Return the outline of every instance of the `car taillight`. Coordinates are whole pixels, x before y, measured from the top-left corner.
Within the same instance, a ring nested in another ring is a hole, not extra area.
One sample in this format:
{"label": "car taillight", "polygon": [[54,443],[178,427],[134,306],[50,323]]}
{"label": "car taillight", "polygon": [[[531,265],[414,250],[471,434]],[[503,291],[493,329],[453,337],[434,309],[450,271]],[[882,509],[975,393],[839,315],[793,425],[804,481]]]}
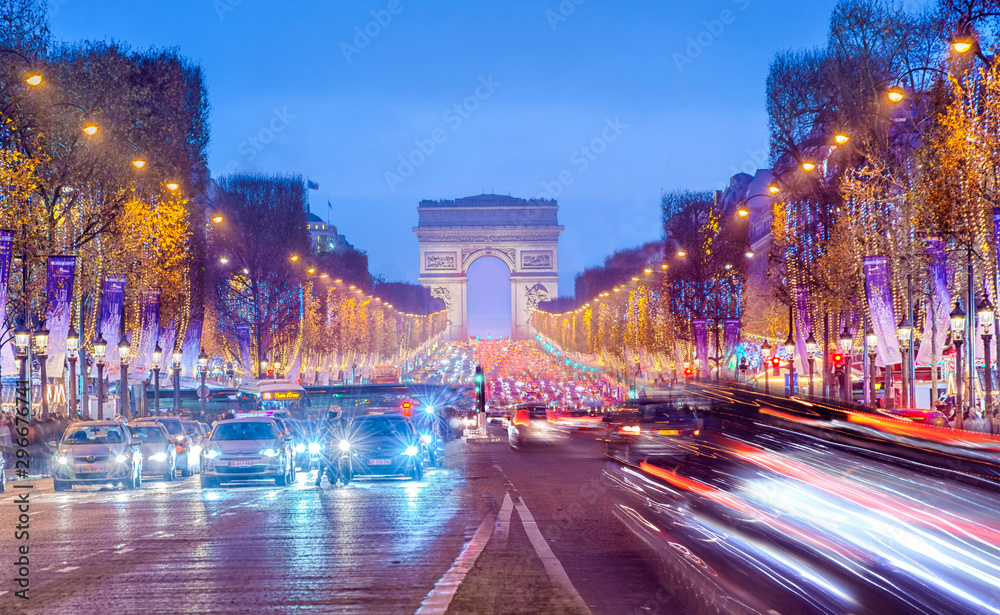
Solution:
{"label": "car taillight", "polygon": [[692,435],[697,436],[700,434],[700,430],[694,430]]}
{"label": "car taillight", "polygon": [[640,427],[637,425],[633,426],[629,425],[625,425],[620,428],[620,433],[632,435],[638,434],[640,431]]}

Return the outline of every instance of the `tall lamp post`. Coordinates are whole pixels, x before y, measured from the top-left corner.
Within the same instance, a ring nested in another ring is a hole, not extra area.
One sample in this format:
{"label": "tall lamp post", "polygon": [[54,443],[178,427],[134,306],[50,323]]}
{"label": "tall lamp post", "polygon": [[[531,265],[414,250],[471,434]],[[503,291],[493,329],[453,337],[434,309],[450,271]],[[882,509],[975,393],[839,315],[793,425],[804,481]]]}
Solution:
{"label": "tall lamp post", "polygon": [[846,325],[840,336],[839,341],[839,347],[844,355],[844,364],[841,391],[843,400],[849,402],[853,401],[851,377],[853,366],[852,367],[853,336],[848,332]]}
{"label": "tall lamp post", "polygon": [[789,364],[788,385],[787,389],[790,395],[796,392],[794,357],[795,349],[795,343],[792,335],[790,331],[789,335],[784,344],[787,353],[789,358]]}
{"label": "tall lamp post", "polygon": [[16,397],[19,405],[23,395],[27,395],[27,419],[30,423],[32,411],[31,392],[31,385],[29,375],[28,352],[31,341],[31,335],[30,331],[23,322],[15,332],[14,337],[15,346],[18,348],[17,358],[19,366],[19,384],[16,391]]}
{"label": "tall lamp post", "polygon": [[98,412],[97,416],[98,420],[104,420],[104,379],[103,372],[105,363],[104,358],[106,354],[107,344],[106,340],[99,333],[99,337],[94,341],[93,348],[93,353],[96,359],[97,371],[97,398]]}
{"label": "tall lamp post", "polygon": [[173,378],[173,412],[178,415],[180,411],[180,378],[181,360],[182,356],[180,351],[175,351],[172,356]]}
{"label": "tall lamp post", "polygon": [[769,367],[768,362],[772,352],[772,348],[769,342],[767,339],[761,347],[761,351],[763,359],[765,392],[765,394],[769,395],[769,376],[768,371]]}
{"label": "tall lamp post", "polygon": [[48,399],[47,392],[47,373],[46,369],[49,331],[45,326],[41,326],[34,335],[35,352],[39,359],[40,369],[40,395],[42,418],[47,419],[49,415]]}
{"label": "tall lamp post", "polygon": [[983,299],[977,307],[977,312],[980,324],[984,327],[982,337],[984,344],[985,382],[985,393],[984,416],[991,422],[991,433],[994,415],[992,393],[992,373],[990,349],[992,338],[992,328],[994,320],[994,307],[985,295]]}
{"label": "tall lamp post", "polygon": [[69,390],[70,396],[67,411],[67,418],[71,420],[74,418],[76,412],[77,398],[77,387],[76,370],[77,354],[79,347],[79,336],[74,326],[71,325],[66,340],[67,358],[70,365],[69,386]]}
{"label": "tall lamp post", "polygon": [[897,334],[903,354],[903,360],[901,366],[901,374],[902,404],[904,408],[909,408],[916,405],[909,399],[910,381],[912,374],[909,374],[909,363],[910,343],[913,327],[908,316],[904,314],[903,319],[897,326]]}
{"label": "tall lamp post", "polygon": [[199,354],[198,361],[201,378],[201,389],[199,393],[202,417],[204,418],[206,407],[206,399],[207,395],[206,386],[206,376],[208,360],[208,357],[203,348]]}
{"label": "tall lamp post", "polygon": [[866,341],[869,358],[869,367],[867,393],[869,406],[877,406],[876,381],[877,336],[871,326],[866,330]]}
{"label": "tall lamp post", "polygon": [[810,334],[806,339],[805,344],[808,356],[809,372],[809,394],[811,398],[814,394],[813,382],[814,378],[814,367],[815,359],[814,354],[818,345],[811,331]]}
{"label": "tall lamp post", "polygon": [[160,366],[163,354],[160,344],[157,342],[152,355],[152,369],[154,380],[154,416],[158,416],[160,412]]}
{"label": "tall lamp post", "polygon": [[130,354],[130,346],[127,338],[123,337],[118,346],[118,351],[121,364],[121,369],[120,390],[119,394],[121,405],[120,415],[127,420],[130,416],[129,409],[128,380],[128,365]]}
{"label": "tall lamp post", "polygon": [[966,323],[966,314],[962,308],[960,303],[956,303],[956,306],[950,315],[951,334],[953,343],[956,349],[956,366],[955,370],[956,378],[956,401],[955,428],[962,429],[963,423],[963,391],[964,377],[962,361],[962,349],[965,325]]}

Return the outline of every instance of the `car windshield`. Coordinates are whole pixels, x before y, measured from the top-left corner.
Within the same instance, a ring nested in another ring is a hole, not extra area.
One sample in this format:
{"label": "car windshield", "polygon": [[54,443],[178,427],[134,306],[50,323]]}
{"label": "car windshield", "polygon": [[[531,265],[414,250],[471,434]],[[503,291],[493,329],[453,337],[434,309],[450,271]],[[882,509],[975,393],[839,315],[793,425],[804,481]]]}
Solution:
{"label": "car windshield", "polygon": [[196,435],[194,436],[201,435],[195,423],[183,423],[185,432],[189,435]]}
{"label": "car windshield", "polygon": [[179,435],[184,433],[179,421],[162,420],[158,421],[150,421],[150,423],[158,423],[163,425],[167,430],[170,435]]}
{"label": "car windshield", "polygon": [[98,426],[76,427],[72,426],[68,428],[67,433],[63,441],[64,444],[106,444],[123,442],[125,439],[121,426],[116,425],[110,426]]}
{"label": "car windshield", "polygon": [[269,440],[275,438],[271,423],[265,422],[241,422],[239,423],[221,423],[217,425],[212,435],[211,440],[222,441],[245,440]]}
{"label": "car windshield", "polygon": [[402,436],[408,433],[407,424],[406,420],[400,417],[373,416],[356,419],[351,426],[351,431],[358,435],[369,436]]}
{"label": "car windshield", "polygon": [[641,420],[646,421],[666,421],[689,420],[698,419],[696,409],[686,404],[679,405],[672,402],[663,403],[644,404],[638,407]]}
{"label": "car windshield", "polygon": [[166,441],[166,438],[161,429],[157,426],[139,426],[131,427],[130,425],[129,429],[133,436],[139,439],[144,443],[162,443]]}

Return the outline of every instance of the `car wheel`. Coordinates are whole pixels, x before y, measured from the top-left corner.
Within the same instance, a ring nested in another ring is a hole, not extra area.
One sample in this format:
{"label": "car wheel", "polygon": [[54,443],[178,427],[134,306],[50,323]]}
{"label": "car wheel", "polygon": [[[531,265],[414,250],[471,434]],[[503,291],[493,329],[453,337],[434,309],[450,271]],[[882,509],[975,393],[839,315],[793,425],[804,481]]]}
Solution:
{"label": "car wheel", "polygon": [[57,479],[53,479],[53,487],[54,491],[58,492],[62,492],[71,489],[71,486],[65,481]]}
{"label": "car wheel", "polygon": [[418,481],[422,480],[422,466],[419,462],[414,464],[413,468],[411,469],[410,476],[412,480]]}
{"label": "car wheel", "polygon": [[192,476],[192,473],[190,469],[184,468],[180,470],[181,477],[188,477]]}
{"label": "car wheel", "polygon": [[351,482],[354,474],[353,469],[349,463],[342,465],[340,473],[340,480],[345,486]]}
{"label": "car wheel", "polygon": [[289,482],[289,473],[286,468],[286,471],[280,476],[275,478],[275,486],[286,486]]}
{"label": "car wheel", "polygon": [[141,465],[136,468],[135,476],[133,482],[134,489],[140,489],[143,483],[142,474],[142,470]]}
{"label": "car wheel", "polygon": [[289,482],[291,483],[295,482],[297,473],[296,468],[294,463],[290,466],[289,473]]}
{"label": "car wheel", "polygon": [[176,474],[175,469],[172,465],[164,475],[164,480],[169,481],[176,481]]}
{"label": "car wheel", "polygon": [[201,477],[201,485],[202,489],[213,488],[219,485],[218,479],[207,477],[203,475]]}

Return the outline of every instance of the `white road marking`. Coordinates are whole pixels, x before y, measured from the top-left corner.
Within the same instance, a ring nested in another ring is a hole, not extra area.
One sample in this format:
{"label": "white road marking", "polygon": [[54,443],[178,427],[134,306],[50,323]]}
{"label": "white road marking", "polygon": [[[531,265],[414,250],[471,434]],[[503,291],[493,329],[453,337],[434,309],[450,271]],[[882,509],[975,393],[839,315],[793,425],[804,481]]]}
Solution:
{"label": "white road marking", "polygon": [[77,566],[69,566],[67,567],[66,567],[56,571],[57,572],[62,573],[69,572],[80,568]]}
{"label": "white road marking", "polygon": [[496,523],[496,528],[495,533],[501,544],[506,544],[509,535],[510,521],[514,505],[509,493],[510,492],[506,492]]}
{"label": "white road marking", "polygon": [[493,520],[487,517],[481,524],[473,537],[463,550],[450,568],[429,593],[416,613],[428,615],[443,615],[447,610],[455,594],[490,539]]}
{"label": "white road marking", "polygon": [[0,591],[0,596],[6,594],[10,592],[7,590],[4,590]]}
{"label": "white road marking", "polygon": [[133,551],[136,549],[128,547],[130,548],[124,548],[114,552],[117,554],[122,554]]}
{"label": "white road marking", "polygon": [[551,581],[568,593],[573,600],[587,613],[591,612],[589,608],[575,588],[561,564],[537,526],[536,522],[525,504],[523,498],[519,497],[515,505],[528,538],[542,562]]}

